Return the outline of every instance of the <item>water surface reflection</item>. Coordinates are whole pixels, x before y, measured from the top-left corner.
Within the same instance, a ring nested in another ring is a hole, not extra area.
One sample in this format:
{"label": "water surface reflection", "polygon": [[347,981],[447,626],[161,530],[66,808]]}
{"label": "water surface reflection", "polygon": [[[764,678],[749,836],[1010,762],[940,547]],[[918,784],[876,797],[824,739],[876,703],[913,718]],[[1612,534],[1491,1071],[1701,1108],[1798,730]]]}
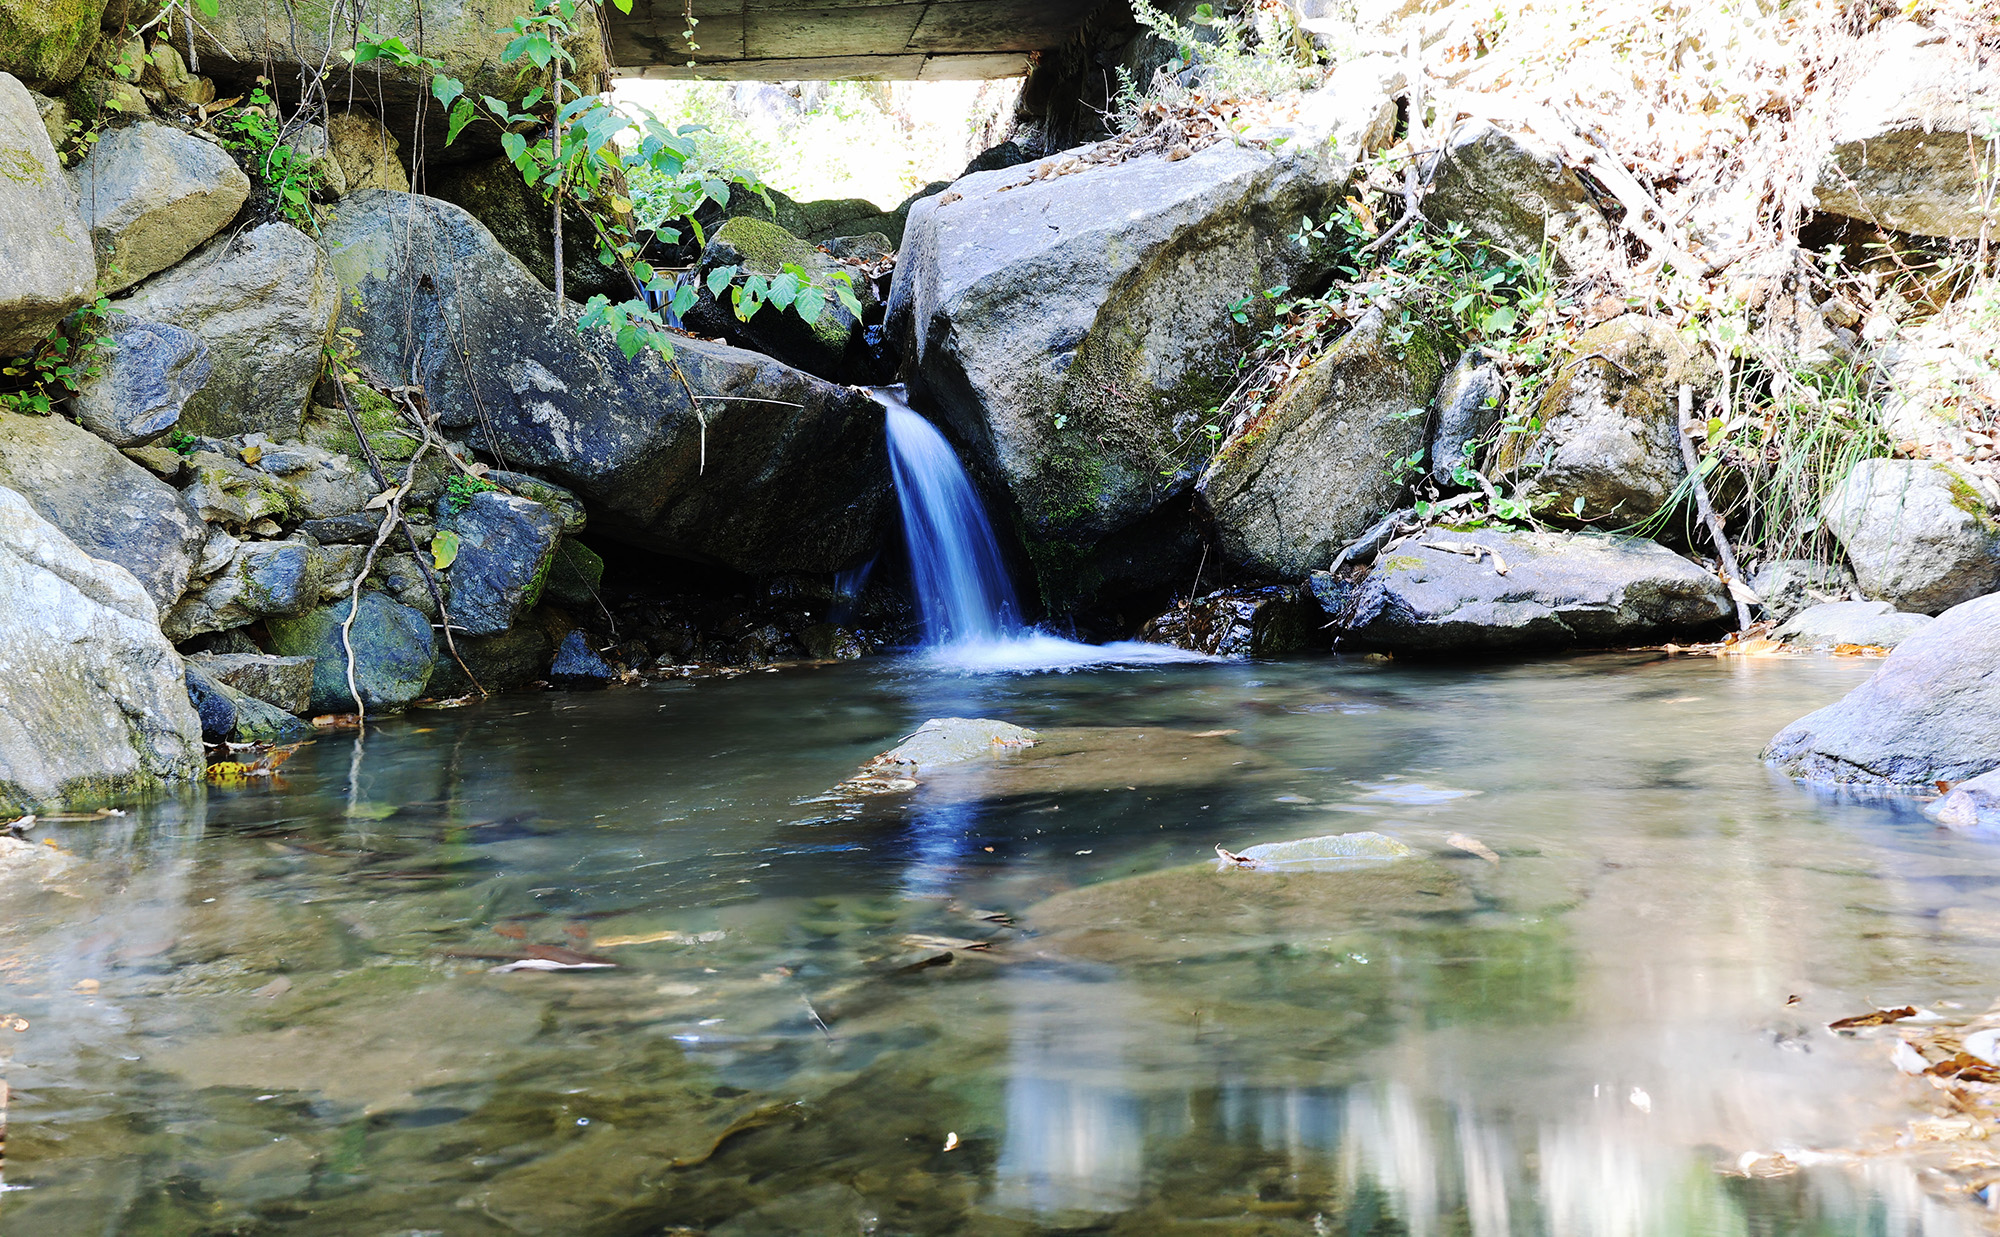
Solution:
{"label": "water surface reflection", "polygon": [[[287,765],[284,784],[153,805],[119,819],[50,830],[79,862],[49,889],[9,888],[0,1009],[30,1023],[6,1042],[13,1107],[0,1231],[38,1234],[1032,1234],[1951,1234],[1983,1232],[1981,1211],[1947,1201],[1896,1160],[1757,1181],[1720,1173],[1743,1152],[1840,1147],[1925,1093],[1892,1085],[1878,1045],[1834,1039],[1822,1023],[1878,1001],[1985,1007],[2000,953],[1994,940],[1944,929],[2000,912],[1996,852],[1890,809],[1829,802],[1770,778],[1753,757],[1777,726],[1847,690],[1869,667],[1848,662],[1670,663],[1632,654],[1478,669],[1319,661],[973,678],[890,664],[832,667],[578,697],[528,694],[320,741]],[[1101,731],[900,798],[828,799],[826,789],[927,717],[951,714]],[[1259,877],[1196,868],[1213,849],[1361,828],[1402,838],[1417,857],[1349,877]],[[536,948],[598,951],[620,964],[600,973],[493,974],[490,967]],[[1446,841],[1476,836],[1497,863]]]}

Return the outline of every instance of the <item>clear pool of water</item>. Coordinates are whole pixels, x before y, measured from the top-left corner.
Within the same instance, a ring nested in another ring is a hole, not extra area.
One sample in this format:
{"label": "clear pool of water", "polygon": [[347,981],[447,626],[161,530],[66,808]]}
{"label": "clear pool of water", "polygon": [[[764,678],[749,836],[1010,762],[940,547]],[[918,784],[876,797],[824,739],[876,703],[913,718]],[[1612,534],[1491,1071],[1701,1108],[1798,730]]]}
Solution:
{"label": "clear pool of water", "polygon": [[[1983,1232],[1981,1213],[1926,1191],[1915,1169],[1893,1158],[1760,1181],[1722,1172],[1746,1151],[1840,1147],[1907,1118],[1923,1091],[1887,1070],[1883,1044],[1836,1039],[1822,1024],[1883,1002],[1983,1009],[1993,997],[2000,942],[1945,930],[2000,911],[2000,849],[1939,831],[1911,810],[1835,802],[1773,778],[1755,758],[1771,732],[1855,686],[1876,664],[1849,660],[1676,661],[1624,653],[1486,667],[1327,659],[980,675],[890,660],[674,683],[593,695],[524,693],[317,740],[273,782],[45,828],[78,862],[52,887],[0,891],[0,1010],[28,1027],[0,1033],[12,1095],[0,1227],[6,1234],[1043,1234],[1947,1234]],[[891,795],[829,793],[869,757],[934,716],[996,717],[1047,731],[1045,745]],[[1414,857],[1352,874],[1216,872],[1214,850],[1363,829],[1404,841]],[[492,969],[578,955],[618,964],[575,972]]]}

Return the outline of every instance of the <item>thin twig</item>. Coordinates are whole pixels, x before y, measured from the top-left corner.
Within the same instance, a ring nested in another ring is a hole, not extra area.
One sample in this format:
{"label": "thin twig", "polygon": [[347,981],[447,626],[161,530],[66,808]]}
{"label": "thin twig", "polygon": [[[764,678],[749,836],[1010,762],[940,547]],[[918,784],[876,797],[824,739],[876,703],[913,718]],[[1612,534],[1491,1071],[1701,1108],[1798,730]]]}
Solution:
{"label": "thin twig", "polygon": [[1679,391],[1678,441],[1698,510],[1707,527],[1722,564],[1739,625],[1739,630],[1749,629],[1752,622],[1748,606],[1740,591],[1744,587],[1735,556],[1721,521],[1714,510],[1701,472],[1699,460],[1691,436],[1693,389],[1690,384],[1681,384]]}

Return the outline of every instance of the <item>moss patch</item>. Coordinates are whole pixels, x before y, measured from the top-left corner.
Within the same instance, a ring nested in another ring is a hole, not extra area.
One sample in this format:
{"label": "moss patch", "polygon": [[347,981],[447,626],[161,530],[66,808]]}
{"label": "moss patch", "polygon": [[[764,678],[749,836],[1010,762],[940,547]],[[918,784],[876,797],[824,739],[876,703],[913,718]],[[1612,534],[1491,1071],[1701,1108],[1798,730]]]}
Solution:
{"label": "moss patch", "polygon": [[33,87],[47,88],[65,84],[80,74],[98,38],[105,0],[0,0],[0,70],[11,73]]}
{"label": "moss patch", "polygon": [[734,248],[740,256],[740,264],[747,269],[775,275],[788,263],[811,269],[817,255],[815,248],[774,223],[748,216],[740,216],[726,221],[715,234],[714,241]]}

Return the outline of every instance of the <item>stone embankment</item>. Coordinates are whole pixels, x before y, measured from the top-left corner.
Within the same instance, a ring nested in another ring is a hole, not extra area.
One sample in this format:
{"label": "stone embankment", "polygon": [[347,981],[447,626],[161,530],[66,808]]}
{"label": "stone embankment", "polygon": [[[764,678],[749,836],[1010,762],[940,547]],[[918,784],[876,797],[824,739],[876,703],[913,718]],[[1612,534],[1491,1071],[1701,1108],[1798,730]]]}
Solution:
{"label": "stone embankment", "polygon": [[[1417,37],[1364,3],[1306,89],[1249,107],[1183,93],[1110,141],[1049,153],[1024,139],[890,212],[814,202],[711,229],[690,267],[775,271],[788,262],[853,281],[862,313],[739,321],[704,292],[672,360],[626,354],[555,300],[548,219],[489,147],[440,145],[418,78],[396,67],[287,137],[321,171],[306,210],[274,206],[269,171],[221,144],[210,108],[335,52],[260,23],[249,0],[226,0],[191,49],[125,28],[125,7],[77,0],[67,24],[0,0],[0,304],[0,356],[24,357],[105,337],[100,363],[42,408],[0,410],[0,552],[14,574],[0,613],[0,810],[136,791],[199,773],[201,740],[270,741],[307,718],[542,681],[586,687],[691,661],[859,656],[856,622],[893,623],[892,589],[854,585],[895,534],[880,407],[849,383],[902,378],[948,432],[1019,545],[1045,608],[1118,630],[1218,652],[1268,656],[1315,645],[1393,653],[1511,652],[1719,637],[1743,606],[1793,644],[1898,646],[1875,683],[1774,741],[1771,758],[1799,776],[1906,785],[1965,779],[2000,762],[1993,701],[1938,730],[1935,699],[1975,700],[1995,668],[1989,607],[2000,584],[2000,295],[1979,267],[1995,232],[1989,118],[2000,102],[2000,59],[1980,32],[1892,17],[1826,44],[1827,71],[1748,102],[1734,139],[1767,153],[1784,131],[1799,190],[1776,205],[1706,188],[1721,157],[1695,122],[1638,135],[1622,111],[1583,124],[1569,103],[1508,88],[1447,5]],[[1739,532],[1761,516],[1722,443],[1760,413],[1735,387],[1747,357],[1776,358],[1769,395],[1869,419],[1814,509],[1730,575],[1712,536],[1688,520],[1690,429],[1711,456],[1705,486]],[[1337,215],[1377,241],[1409,204],[1437,234],[1512,255],[1543,282],[1533,360],[1495,316],[1479,331],[1419,317],[1325,231]],[[1945,247],[1966,276],[1857,308],[1799,236]],[[431,15],[427,46],[475,90],[495,71],[490,14]],[[686,603],[636,605],[604,587],[605,555],[685,591]],[[1332,309],[1284,366],[1246,369],[1311,295]],[[1353,214],[1381,169],[1409,167],[1384,216]],[[568,253],[566,291],[579,300],[601,289]],[[594,30],[577,29],[581,77],[596,73]],[[1708,327],[1718,305],[1747,333],[1729,344]]]}

